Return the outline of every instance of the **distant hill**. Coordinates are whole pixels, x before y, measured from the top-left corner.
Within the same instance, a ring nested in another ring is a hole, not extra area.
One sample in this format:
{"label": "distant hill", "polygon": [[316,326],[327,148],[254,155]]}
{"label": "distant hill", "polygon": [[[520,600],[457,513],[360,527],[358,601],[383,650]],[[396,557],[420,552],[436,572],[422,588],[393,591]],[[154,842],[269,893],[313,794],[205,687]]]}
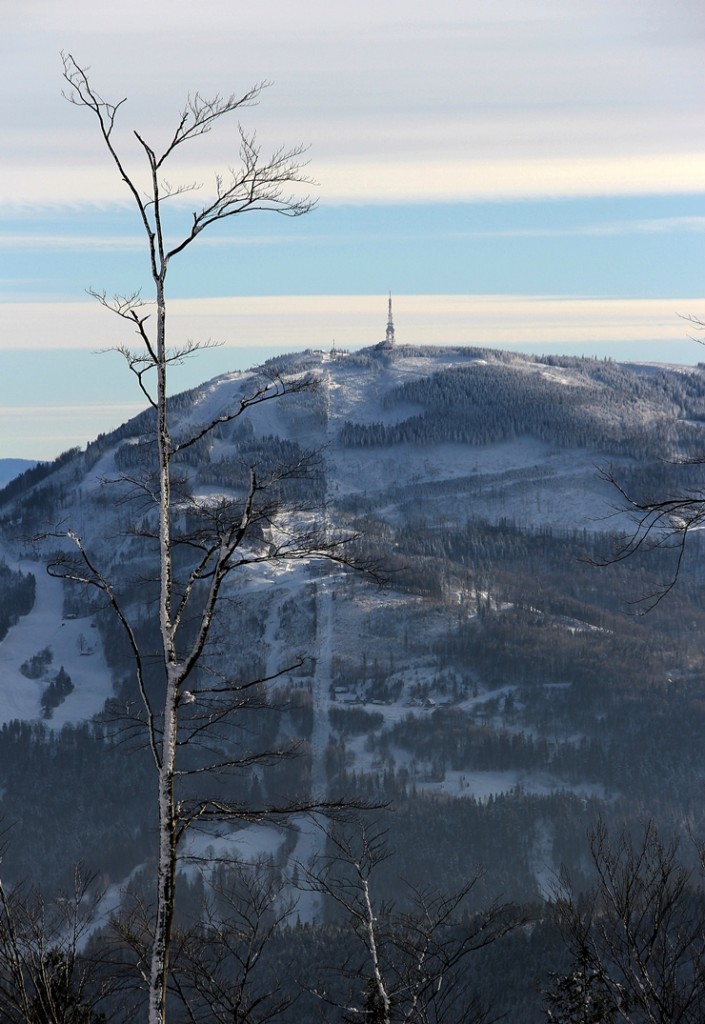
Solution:
{"label": "distant hill", "polygon": [[[309,352],[272,359],[258,371],[226,374],[171,399],[171,430],[177,442],[218,421],[218,428],[182,448],[174,464],[175,531],[182,531],[176,567],[182,585],[223,522],[238,522],[253,468],[262,489],[262,513],[248,542],[252,560],[229,580],[215,636],[193,690],[259,677],[272,681],[243,712],[242,732],[216,735],[228,755],[254,742],[301,741],[300,758],[223,779],[223,791],[244,803],[317,792],[391,804],[388,839],[396,854],[379,879],[390,902],[405,899],[401,880],[458,891],[478,864],[486,867],[472,899],[501,898],[539,907],[566,866],[577,892],[588,883],[587,831],[600,819],[612,830],[653,820],[666,836],[687,827],[704,838],[705,718],[705,532],[694,534],[677,588],[650,615],[638,615],[633,602],[669,578],[675,552],[659,544],[648,558],[599,568],[630,524],[602,470],[609,469],[631,495],[705,494],[705,371],[695,367],[641,367],[588,359],[528,356],[484,349],[399,347],[347,352]],[[94,567],[110,581],[146,652],[157,651],[154,413],[150,410],[49,465],[0,459],[0,483],[26,470],[0,493],[0,604],[9,607],[7,635],[0,643],[0,817],[15,823],[2,877],[34,879],[58,889],[79,859],[117,885],[152,857],[151,768],[139,745],[129,746],[140,698],[129,645],[98,587],[83,589],[47,574],[46,564],[66,566],[75,555],[74,529]],[[359,554],[384,568],[389,584],[382,588],[335,565],[271,557],[288,535],[268,514],[280,499],[302,521],[323,505],[328,530],[355,537]],[[521,1024],[543,1021],[529,965],[511,993],[505,982],[508,958],[497,960],[494,1006]],[[231,423],[226,416],[261,384],[263,376],[313,375],[317,388],[256,406]],[[298,870],[311,854],[306,833],[283,832],[277,869]],[[195,859],[221,836],[203,831],[184,846]],[[157,661],[147,660],[149,694],[164,685]],[[263,834],[250,853],[271,858]],[[88,725],[108,700],[107,714]]]}
{"label": "distant hill", "polygon": [[36,464],[36,460],[32,460],[9,458],[4,459],[0,459],[0,489],[23,472]]}

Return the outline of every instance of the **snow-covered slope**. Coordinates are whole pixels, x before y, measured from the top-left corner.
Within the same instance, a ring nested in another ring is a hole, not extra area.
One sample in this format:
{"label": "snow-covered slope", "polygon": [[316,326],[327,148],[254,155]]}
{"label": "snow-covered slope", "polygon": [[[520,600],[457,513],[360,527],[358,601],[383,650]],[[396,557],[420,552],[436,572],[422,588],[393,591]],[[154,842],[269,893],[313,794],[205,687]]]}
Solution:
{"label": "snow-covered slope", "polygon": [[[234,492],[217,484],[218,468],[237,462],[240,450],[253,439],[286,438],[304,449],[320,451],[325,467],[325,495],[334,513],[348,523],[365,519],[403,530],[420,520],[436,529],[460,528],[472,519],[515,524],[523,530],[614,531],[614,492],[595,469],[600,464],[634,466],[645,451],[660,456],[705,442],[705,426],[697,419],[705,410],[703,374],[695,368],[626,367],[586,360],[539,359],[480,349],[375,349],[356,353],[308,352],[271,361],[263,372],[317,377],[317,390],[252,408],[242,423],[214,432],[188,465],[191,488],[202,497]],[[144,508],[125,502],[125,461],[139,451],[147,414],[100,440],[27,491],[11,498],[4,507],[5,560],[13,566],[28,547],[12,540],[60,523],[77,530],[117,575],[139,576],[133,563],[142,550],[130,535]],[[0,649],[5,667],[3,719],[38,715],[38,690],[17,674],[19,664],[38,647],[51,645],[54,666],[65,665],[77,689],[53,716],[54,724],[95,713],[110,689],[99,637],[89,620],[64,618],[61,584],[43,577],[41,570],[36,609],[12,630]],[[175,401],[171,431],[182,437],[229,413],[262,380],[260,371],[222,375]],[[88,634],[91,656],[80,652],[79,635]]]}
{"label": "snow-covered slope", "polygon": [[[89,719],[100,712],[113,691],[110,671],[106,663],[99,635],[90,617],[66,617],[63,610],[64,586],[60,580],[51,577],[33,561],[13,559],[4,555],[0,546],[0,559],[12,568],[25,573],[34,573],[36,581],[36,597],[32,611],[11,628],[0,646],[1,683],[0,725],[14,719],[31,720],[44,717],[40,701],[49,682],[62,667],[70,676],[74,689],[46,720],[51,727],[59,728],[67,722],[77,722]],[[52,652],[52,661],[40,678],[30,679],[19,670],[22,664],[35,653],[47,648]]]}
{"label": "snow-covered slope", "polygon": [[[324,506],[327,527],[360,535],[363,552],[387,566],[389,585],[381,590],[363,577],[305,560],[250,568],[233,582],[217,632],[219,644],[208,654],[210,670],[275,675],[296,651],[308,656],[305,666],[277,681],[310,701],[304,782],[316,799],[342,784],[486,801],[500,793],[537,801],[542,822],[527,853],[527,870],[546,879],[545,835],[553,835],[557,858],[568,839],[554,819],[556,793],[611,806],[622,797],[638,804],[648,771],[614,773],[612,754],[626,714],[633,725],[652,697],[676,679],[687,699],[703,658],[690,642],[702,600],[697,579],[683,591],[682,603],[636,625],[624,612],[633,585],[587,565],[609,549],[609,533],[627,524],[613,512],[616,494],[596,468],[609,465],[638,488],[661,487],[669,472],[663,459],[705,451],[705,377],[698,368],[631,368],[588,360],[528,357],[479,349],[375,349],[355,353],[309,352],[272,361],[259,371],[227,374],[175,399],[171,409],[172,434],[182,438],[227,415],[256,387],[262,373],[316,377],[316,389],[261,404],[187,450],[177,469],[185,482],[184,509],[207,509],[240,495],[246,466],[257,463],[269,468],[317,451],[320,465],[307,480],[288,483],[298,506]],[[97,441],[0,505],[0,531],[7,563],[38,575],[37,601],[0,644],[0,719],[39,719],[42,684],[19,673],[20,664],[46,646],[53,652],[52,671],[63,665],[76,687],[48,721],[52,727],[94,715],[111,694],[130,699],[130,664],[119,655],[117,633],[101,603],[42,574],[42,561],[71,547],[65,531],[75,528],[100,569],[115,583],[149,644],[154,634],[153,555],[145,538],[153,515],[147,495],[133,483],[149,471],[148,414]],[[320,841],[303,827],[294,854],[304,860]],[[282,718],[281,733],[295,735],[306,715]],[[49,539],[33,547],[27,539],[40,533]]]}

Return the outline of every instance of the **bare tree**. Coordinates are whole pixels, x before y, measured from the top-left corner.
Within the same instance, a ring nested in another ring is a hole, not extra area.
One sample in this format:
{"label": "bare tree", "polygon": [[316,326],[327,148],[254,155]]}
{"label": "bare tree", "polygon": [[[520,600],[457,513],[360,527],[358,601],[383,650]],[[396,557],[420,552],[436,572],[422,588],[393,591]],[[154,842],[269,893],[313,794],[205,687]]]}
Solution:
{"label": "bare tree", "polygon": [[702,850],[695,850],[690,867],[684,861],[677,841],[664,842],[650,823],[636,843],[626,834],[611,842],[605,827],[600,824],[591,837],[591,853],[598,880],[592,894],[576,900],[566,885],[556,903],[567,942],[573,956],[573,971],[554,988],[549,1019],[557,1021],[620,1021],[626,1024],[702,1024],[705,1020],[705,898]]}
{"label": "bare tree", "polygon": [[291,1007],[297,998],[293,987],[272,986],[272,976],[280,977],[268,961],[268,955],[283,927],[289,924],[296,907],[288,884],[261,861],[250,864],[225,860],[217,863],[206,879],[203,905],[193,926],[179,931],[176,936],[172,986],[190,1021],[212,1021],[216,1024],[264,1024],[275,1019]]}
{"label": "bare tree", "polygon": [[47,903],[38,891],[21,885],[9,890],[0,882],[0,1021],[12,1024],[96,1024],[105,1020],[101,1010],[115,988],[116,980],[112,972],[104,970],[100,959],[84,953],[84,945],[88,941],[102,895],[93,878],[76,870],[73,890]]}
{"label": "bare tree", "polygon": [[[335,974],[342,973],[350,979],[350,992],[344,1008],[347,1020],[385,1024],[451,1024],[455,1021],[478,1024],[489,1019],[489,1013],[477,996],[467,961],[471,954],[491,944],[518,924],[518,912],[495,902],[475,913],[466,906],[480,874],[450,895],[431,885],[421,888],[408,885],[406,905],[400,909],[378,897],[374,880],[375,871],[391,854],[386,841],[386,830],[378,823],[355,822],[346,824],[323,825],[328,841],[328,852],[302,867],[305,888],[324,894],[342,914],[343,920],[351,925],[359,949],[344,966],[336,965]],[[333,1001],[326,987],[322,984],[315,993],[322,1002]]]}
{"label": "bare tree", "polygon": [[[634,492],[621,481],[618,474],[611,468],[605,468],[600,474],[619,494],[619,503],[615,509],[615,514],[630,521],[632,527],[623,533],[614,550],[607,558],[596,560],[595,564],[602,566],[620,563],[640,554],[656,553],[667,556],[668,565],[659,581],[636,601],[646,612],[652,609],[676,587],[683,568],[688,542],[705,524],[705,486],[685,483],[674,489],[674,493],[654,495]],[[705,462],[705,453],[692,456],[664,460],[664,464],[685,469],[703,466]],[[697,331],[705,331],[705,322],[697,317],[689,315],[682,317]],[[695,338],[701,345],[703,339]]]}
{"label": "bare tree", "polygon": [[[304,374],[287,380],[273,373],[232,408],[212,420],[184,429],[169,411],[167,370],[200,347],[195,342],[171,348],[167,341],[167,275],[173,259],[186,251],[203,232],[227,219],[250,211],[270,211],[294,217],[307,213],[314,204],[308,196],[299,197],[297,189],[309,183],[300,146],[263,156],[255,136],[239,127],[239,165],[215,179],[214,194],[195,210],[179,237],[169,238],[165,227],[167,202],[181,199],[198,188],[194,183],[176,184],[164,178],[167,163],[181,150],[212,130],[218,122],[257,102],[265,82],[239,96],[189,97],[167,146],[159,153],[136,130],[133,134],[147,170],[146,189],[128,168],[114,141],[116,118],[125,101],[109,102],[96,91],[86,70],[69,55],[63,55],[67,99],[93,114],[104,146],[134,202],[144,233],[154,293],[155,318],[139,293],[111,298],[94,292],[99,301],[137,332],[138,348],[120,348],[153,412],[156,475],[130,481],[155,509],[162,683],[156,698],[149,685],[139,635],[114,579],[103,572],[80,535],[70,532],[75,558],[58,557],[51,569],[56,575],[98,588],[122,625],[131,651],[142,711],[134,717],[144,724],[156,772],[158,793],[158,838],[156,916],[149,949],[149,1024],[163,1024],[166,1018],[170,952],[174,918],[178,843],[195,822],[260,819],[262,814],[221,796],[176,793],[186,778],[264,763],[291,750],[231,753],[209,747],[210,759],[183,764],[179,756],[190,746],[203,741],[207,729],[225,730],[236,714],[251,701],[255,681],[205,679],[197,671],[213,632],[217,612],[227,579],[238,570],[258,564],[319,557],[347,564],[350,560],[341,544],[307,508],[282,520],[285,503],[278,488],[285,473],[261,475],[255,466],[248,467],[246,487],[240,499],[208,503],[178,492],[174,468],[182,454],[257,405],[315,389],[316,382]],[[290,808],[286,801],[266,811],[284,815]],[[301,466],[287,468],[287,474],[306,472],[306,457]]]}
{"label": "bare tree", "polygon": [[[639,554],[657,553],[668,556],[668,565],[660,581],[639,597],[638,602],[646,612],[651,610],[674,589],[684,566],[688,539],[705,524],[705,488],[684,488],[682,492],[668,497],[652,497],[636,495],[627,489],[612,469],[601,471],[601,477],[614,487],[622,501],[615,511],[621,516],[626,514],[632,526],[619,540],[615,549],[604,559],[595,560],[594,565],[605,566],[620,563]],[[696,466],[703,464],[703,458],[678,461],[675,465]]]}

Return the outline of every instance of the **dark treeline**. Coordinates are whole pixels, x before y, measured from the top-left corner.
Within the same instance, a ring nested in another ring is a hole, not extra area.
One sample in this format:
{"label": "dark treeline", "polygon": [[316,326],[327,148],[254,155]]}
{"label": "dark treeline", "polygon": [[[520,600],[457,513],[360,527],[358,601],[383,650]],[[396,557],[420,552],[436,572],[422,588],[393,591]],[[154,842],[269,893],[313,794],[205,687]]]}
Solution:
{"label": "dark treeline", "polygon": [[0,489],[0,507],[42,481],[80,454],[80,449],[74,448],[66,451],[51,462],[40,462],[24,471],[8,483],[4,488]]}
{"label": "dark treeline", "polygon": [[6,635],[9,628],[17,622],[20,617],[29,613],[34,605],[36,584],[35,576],[31,573],[26,573],[11,570],[5,562],[0,562],[0,642]]}
{"label": "dark treeline", "polygon": [[120,739],[120,731],[97,724],[67,725],[56,732],[44,725],[13,721],[0,727],[0,771],[4,780],[3,811],[7,848],[2,858],[5,879],[39,881],[48,893],[66,885],[77,863],[87,864],[112,879],[121,880],[137,856],[146,857],[151,849],[151,803],[137,796],[147,792],[153,783],[146,752],[139,748],[127,749]]}
{"label": "dark treeline", "polygon": [[404,402],[422,405],[426,411],[393,424],[347,422],[339,434],[342,443],[351,447],[408,443],[419,445],[449,442],[483,445],[528,435],[563,447],[598,448],[603,452],[645,456],[662,455],[677,446],[689,452],[702,441],[702,431],[694,421],[701,419],[705,410],[705,387],[703,375],[638,375],[613,364],[585,361],[575,364],[583,378],[562,387],[550,373],[529,373],[518,358],[514,365],[477,361],[399,385],[386,396],[385,405],[391,409]]}

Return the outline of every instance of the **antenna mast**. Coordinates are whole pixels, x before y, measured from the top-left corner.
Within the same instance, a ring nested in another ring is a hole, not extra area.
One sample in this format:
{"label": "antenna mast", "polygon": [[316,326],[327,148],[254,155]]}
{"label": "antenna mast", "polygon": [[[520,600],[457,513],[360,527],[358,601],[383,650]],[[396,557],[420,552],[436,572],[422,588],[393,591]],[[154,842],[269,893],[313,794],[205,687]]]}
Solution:
{"label": "antenna mast", "polygon": [[388,302],[388,315],[385,340],[385,345],[389,347],[393,346],[395,341],[395,336],[392,312],[392,299],[390,291]]}

